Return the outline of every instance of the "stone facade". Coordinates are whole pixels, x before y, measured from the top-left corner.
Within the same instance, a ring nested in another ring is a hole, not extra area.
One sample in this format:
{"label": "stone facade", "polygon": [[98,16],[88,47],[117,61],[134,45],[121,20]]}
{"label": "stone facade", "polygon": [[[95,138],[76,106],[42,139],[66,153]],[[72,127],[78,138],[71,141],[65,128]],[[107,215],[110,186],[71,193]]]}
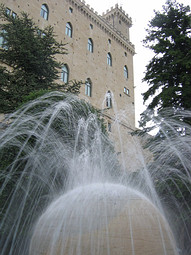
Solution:
{"label": "stone facade", "polygon": [[[96,12],[82,0],[42,0],[34,0],[30,1],[20,0],[1,0],[9,10],[10,14],[18,14],[23,11],[29,13],[40,28],[44,28],[49,25],[54,26],[54,31],[57,36],[57,40],[66,43],[67,55],[59,56],[59,60],[64,63],[69,75],[69,80],[89,81],[89,84],[83,84],[80,92],[80,97],[91,103],[95,107],[103,109],[103,115],[105,116],[111,136],[116,141],[117,151],[121,153],[121,143],[120,145],[117,132],[118,128],[114,127],[116,123],[116,116],[122,115],[125,116],[125,121],[121,119],[122,126],[121,135],[126,137],[129,132],[135,129],[134,92],[133,65],[133,56],[135,53],[134,45],[130,42],[129,35],[129,29],[132,25],[132,21],[120,6],[117,4],[112,8],[101,15]],[[43,18],[43,12],[42,7],[45,7],[45,14]],[[66,28],[69,24],[68,30],[66,35]],[[62,73],[60,79],[60,83],[63,77]],[[108,97],[107,91],[110,93]]]}

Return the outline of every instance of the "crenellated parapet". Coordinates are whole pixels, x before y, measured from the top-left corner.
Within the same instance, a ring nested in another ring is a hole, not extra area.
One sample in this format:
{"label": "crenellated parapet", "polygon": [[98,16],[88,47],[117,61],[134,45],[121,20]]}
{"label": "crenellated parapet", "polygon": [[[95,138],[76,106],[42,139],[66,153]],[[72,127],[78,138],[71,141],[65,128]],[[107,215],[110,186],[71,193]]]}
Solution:
{"label": "crenellated parapet", "polygon": [[[97,26],[109,36],[117,42],[133,55],[135,54],[135,49],[134,45],[130,42],[129,37],[129,29],[132,25],[132,19],[127,15],[123,9],[116,4],[115,7],[110,7],[112,8],[101,15],[100,15],[83,0],[67,0],[67,3],[68,2],[82,14],[88,18],[93,24]],[[119,24],[118,26],[118,22],[122,22]]]}
{"label": "crenellated parapet", "polygon": [[110,20],[113,16],[117,16],[130,27],[132,26],[132,20],[125,11],[126,10],[121,9],[123,8],[118,6],[120,5],[116,4],[114,9],[114,7],[109,8],[111,9],[110,10],[108,9],[105,14],[103,11],[102,15],[105,19],[106,17],[106,20]]}

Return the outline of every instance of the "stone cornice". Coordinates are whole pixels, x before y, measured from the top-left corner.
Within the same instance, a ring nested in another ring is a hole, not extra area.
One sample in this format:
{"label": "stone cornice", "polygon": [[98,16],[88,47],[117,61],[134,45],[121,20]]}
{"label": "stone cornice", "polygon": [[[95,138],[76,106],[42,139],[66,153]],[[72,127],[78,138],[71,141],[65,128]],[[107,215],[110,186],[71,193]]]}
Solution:
{"label": "stone cornice", "polygon": [[[124,47],[124,49],[128,51],[133,55],[135,54],[135,48],[133,44],[129,41],[129,39],[118,30],[114,27],[102,16],[98,15],[98,13],[92,8],[87,4],[86,4],[84,0],[65,0],[74,7],[85,16],[94,24],[95,24],[107,34],[108,34],[108,36],[112,38]],[[131,19],[129,18],[128,17],[122,9],[117,8],[119,13],[119,15],[123,15],[121,17],[127,21],[128,21],[130,26],[131,22]],[[112,10],[115,10],[116,12],[116,8]]]}

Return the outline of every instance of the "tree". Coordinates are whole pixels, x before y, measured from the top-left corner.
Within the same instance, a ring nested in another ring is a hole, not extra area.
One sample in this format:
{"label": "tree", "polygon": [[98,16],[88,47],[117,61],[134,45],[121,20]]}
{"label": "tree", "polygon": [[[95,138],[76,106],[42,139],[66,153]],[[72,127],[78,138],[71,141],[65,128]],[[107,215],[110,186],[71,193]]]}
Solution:
{"label": "tree", "polygon": [[[191,171],[190,166],[190,150],[191,142],[190,138],[191,118],[191,114],[189,110],[191,107],[191,44],[191,21],[190,8],[174,1],[168,0],[161,13],[155,11],[155,16],[150,22],[147,31],[147,35],[144,41],[145,46],[153,50],[154,56],[147,66],[144,79],[148,84],[149,88],[143,95],[144,102],[151,98],[146,111],[142,114],[142,118],[140,123],[143,128],[142,134],[155,128],[159,131],[155,136],[150,136],[149,140],[146,144],[147,149],[153,154],[153,161],[149,164],[148,168],[153,180],[154,185],[162,204],[170,210],[175,224],[178,228],[177,237],[177,243],[183,254],[189,254],[191,250],[190,241],[190,233],[191,223],[189,215],[191,206],[190,201],[191,196],[190,187],[191,189],[190,175]],[[148,123],[152,125],[146,127]]]}
{"label": "tree", "polygon": [[155,17],[150,22],[147,31],[147,35],[144,41],[144,45],[154,51],[154,56],[149,63],[146,68],[145,76],[143,80],[147,82],[150,87],[143,95],[144,102],[151,98],[152,98],[151,102],[148,105],[147,109],[159,111],[167,107],[172,107],[175,109],[187,109],[191,108],[191,64],[191,18],[189,6],[185,6],[174,1],[168,0],[161,13],[155,11]]}
{"label": "tree", "polygon": [[54,81],[58,79],[59,71],[61,67],[61,63],[56,60],[56,56],[62,54],[66,54],[66,50],[63,43],[60,43],[56,41],[53,27],[49,26],[42,30],[37,27],[31,18],[25,13],[21,13],[21,16],[12,17],[6,13],[5,7],[1,6],[0,12],[0,16],[2,23],[0,26],[1,33],[0,34],[1,41],[0,56],[1,67],[0,68],[0,76],[1,80],[0,85],[0,106],[1,112],[10,112],[16,109],[22,101],[23,96],[29,95],[29,93],[40,90],[54,89],[60,89],[78,94],[80,86],[76,81],[69,85],[68,84],[60,85]]}

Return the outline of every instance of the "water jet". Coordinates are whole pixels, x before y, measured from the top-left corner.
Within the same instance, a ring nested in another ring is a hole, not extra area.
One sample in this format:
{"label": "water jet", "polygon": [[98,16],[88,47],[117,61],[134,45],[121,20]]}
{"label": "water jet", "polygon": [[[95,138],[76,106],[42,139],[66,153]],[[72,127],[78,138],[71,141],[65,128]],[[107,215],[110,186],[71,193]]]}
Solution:
{"label": "water jet", "polygon": [[118,184],[104,183],[106,184],[98,183],[76,188],[61,196],[52,203],[41,216],[36,224],[31,242],[30,251],[29,255],[65,255],[80,254],[103,255],[108,254],[112,255],[117,254],[123,255],[134,254],[138,255],[145,254],[154,254],[159,255],[166,254],[173,255],[177,254],[175,249],[175,245],[172,234],[167,222],[154,205],[145,197],[137,191]]}
{"label": "water jet", "polygon": [[[124,163],[120,164],[113,146],[108,135],[105,131],[102,119],[89,104],[76,97],[58,92],[52,92],[26,105],[13,114],[8,128],[1,132],[0,141],[0,160],[2,164],[0,174],[0,245],[1,255],[96,255],[154,255],[168,255],[189,254],[190,243],[188,218],[177,201],[168,182],[170,180],[178,190],[179,186],[173,176],[177,175],[187,190],[186,194],[190,194],[190,169],[191,137],[190,126],[186,127],[186,134],[177,135],[177,129],[181,125],[166,122],[175,135],[169,138],[169,127],[164,140],[150,142],[150,150],[157,155],[156,161],[147,163],[141,150],[137,149],[138,139],[135,144],[127,142],[127,150],[135,151],[142,164],[138,172],[124,171]],[[171,222],[176,220],[187,235],[188,245],[181,245],[177,237],[178,232]],[[161,184],[166,187],[163,194],[169,193],[169,200],[165,200],[165,208],[163,201],[159,199],[155,186]],[[190,212],[189,199],[180,192],[180,196],[188,213]],[[132,167],[137,163],[128,154],[122,153]],[[181,254],[178,249],[183,249]]]}

